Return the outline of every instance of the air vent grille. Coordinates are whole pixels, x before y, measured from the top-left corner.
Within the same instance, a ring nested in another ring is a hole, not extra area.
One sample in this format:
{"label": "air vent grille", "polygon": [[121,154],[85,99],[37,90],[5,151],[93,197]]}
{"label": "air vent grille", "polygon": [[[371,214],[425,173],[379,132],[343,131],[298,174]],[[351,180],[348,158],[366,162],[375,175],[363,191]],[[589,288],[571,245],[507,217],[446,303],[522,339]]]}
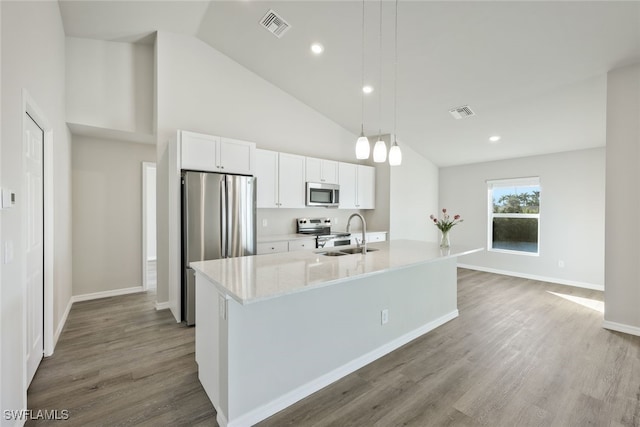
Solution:
{"label": "air vent grille", "polygon": [[269,10],[266,14],[261,20],[261,25],[266,29],[280,39],[291,27],[291,25],[285,21],[282,17],[272,10]]}
{"label": "air vent grille", "polygon": [[475,114],[468,105],[467,105],[459,107],[449,110],[449,111],[452,116],[456,119],[460,119],[472,116],[476,115]]}

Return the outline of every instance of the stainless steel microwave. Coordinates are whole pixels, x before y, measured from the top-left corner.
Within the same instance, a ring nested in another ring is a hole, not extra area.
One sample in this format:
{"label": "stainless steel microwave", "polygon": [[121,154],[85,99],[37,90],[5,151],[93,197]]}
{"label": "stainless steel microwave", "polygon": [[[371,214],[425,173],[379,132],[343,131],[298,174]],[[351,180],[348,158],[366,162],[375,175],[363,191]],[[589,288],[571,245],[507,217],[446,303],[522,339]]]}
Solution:
{"label": "stainless steel microwave", "polygon": [[339,185],[335,184],[308,182],[306,184],[306,206],[338,207],[339,203]]}

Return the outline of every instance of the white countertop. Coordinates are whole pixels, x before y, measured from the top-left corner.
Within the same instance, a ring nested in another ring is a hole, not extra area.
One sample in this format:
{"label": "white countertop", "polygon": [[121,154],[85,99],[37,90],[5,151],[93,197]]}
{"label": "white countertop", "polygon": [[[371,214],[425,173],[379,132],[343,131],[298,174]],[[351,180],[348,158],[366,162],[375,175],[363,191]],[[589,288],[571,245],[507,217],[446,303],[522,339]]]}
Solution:
{"label": "white countertop", "polygon": [[190,266],[203,275],[223,292],[241,304],[248,304],[276,297],[335,284],[358,277],[382,273],[391,270],[464,255],[483,250],[483,248],[466,247],[455,245],[445,250],[440,248],[437,243],[433,243],[409,240],[395,240],[369,244],[369,248],[379,249],[366,255],[358,254],[339,256],[325,256],[318,253],[338,250],[346,247],[289,252],[196,262],[191,262]]}

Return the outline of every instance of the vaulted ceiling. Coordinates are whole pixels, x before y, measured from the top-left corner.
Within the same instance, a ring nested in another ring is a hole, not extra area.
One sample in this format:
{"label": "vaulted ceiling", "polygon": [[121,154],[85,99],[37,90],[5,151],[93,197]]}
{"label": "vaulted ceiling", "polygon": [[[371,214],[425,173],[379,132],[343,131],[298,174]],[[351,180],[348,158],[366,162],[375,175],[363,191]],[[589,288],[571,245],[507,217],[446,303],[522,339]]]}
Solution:
{"label": "vaulted ceiling", "polygon": [[[402,0],[398,2],[397,139],[442,166],[605,146],[606,94],[606,73],[615,68],[640,61],[640,1],[416,1]],[[364,127],[366,134],[394,133],[394,69],[395,1],[358,1],[80,1],[59,0],[66,35],[117,41],[142,41],[156,30],[189,34],[200,39],[357,135],[361,126],[362,48],[362,15],[364,6],[365,83],[373,85],[374,92],[365,96]],[[279,39],[259,25],[261,19],[272,8],[292,27]],[[449,114],[449,109],[468,104],[476,115],[458,121]],[[321,42],[326,50],[319,57],[310,52],[312,42]],[[490,143],[489,136],[501,135],[500,142]]]}

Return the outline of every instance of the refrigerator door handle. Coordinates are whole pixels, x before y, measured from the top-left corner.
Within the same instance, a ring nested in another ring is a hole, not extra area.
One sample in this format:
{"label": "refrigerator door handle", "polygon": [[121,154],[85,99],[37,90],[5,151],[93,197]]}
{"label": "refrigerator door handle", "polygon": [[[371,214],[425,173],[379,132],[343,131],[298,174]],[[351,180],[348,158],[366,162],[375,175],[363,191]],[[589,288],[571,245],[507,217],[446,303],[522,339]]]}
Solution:
{"label": "refrigerator door handle", "polygon": [[229,256],[228,249],[228,237],[227,233],[228,219],[228,196],[226,193],[226,179],[220,179],[220,196],[221,200],[220,207],[220,219],[221,217],[220,225],[221,229],[220,250],[221,258],[226,258]]}

